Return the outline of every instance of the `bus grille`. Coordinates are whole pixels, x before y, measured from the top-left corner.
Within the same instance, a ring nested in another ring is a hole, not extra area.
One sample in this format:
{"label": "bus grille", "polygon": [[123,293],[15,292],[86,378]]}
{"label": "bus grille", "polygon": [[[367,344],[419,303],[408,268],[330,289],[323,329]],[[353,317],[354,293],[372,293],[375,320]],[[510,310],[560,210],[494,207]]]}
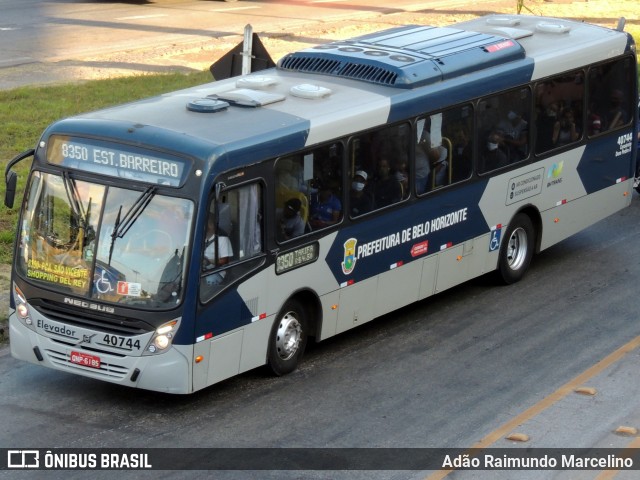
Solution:
{"label": "bus grille", "polygon": [[383,67],[354,62],[348,62],[331,59],[327,59],[314,57],[296,56],[290,56],[284,57],[279,66],[281,69],[305,73],[317,73],[364,81],[387,86],[394,86],[398,76],[396,72]]}
{"label": "bus grille", "polygon": [[139,335],[154,330],[154,327],[140,321],[134,320],[130,320],[125,317],[114,315],[106,315],[91,311],[90,315],[84,310],[41,299],[34,299],[31,303],[34,308],[42,315],[65,324],[92,329],[107,333],[123,335]]}
{"label": "bus grille", "polygon": [[100,364],[100,368],[92,368],[76,364],[70,362],[70,356],[64,352],[48,349],[44,351],[48,359],[56,366],[77,371],[89,372],[95,374],[97,374],[105,378],[121,380],[128,375],[129,369],[125,366],[101,362]]}

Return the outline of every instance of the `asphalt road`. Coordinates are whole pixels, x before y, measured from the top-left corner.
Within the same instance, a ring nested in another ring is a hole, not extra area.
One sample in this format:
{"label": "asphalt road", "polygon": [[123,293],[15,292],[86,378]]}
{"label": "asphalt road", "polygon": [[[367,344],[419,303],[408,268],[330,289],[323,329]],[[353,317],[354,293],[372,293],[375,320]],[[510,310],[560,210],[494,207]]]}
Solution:
{"label": "asphalt road", "polygon": [[[640,201],[636,197],[631,207],[538,255],[523,282],[502,288],[483,277],[310,348],[301,369],[288,377],[274,378],[259,369],[188,396],[172,396],[128,389],[44,369],[12,359],[5,349],[0,356],[0,445],[10,448],[188,447],[355,447],[360,448],[449,447],[580,448],[629,446],[636,438],[614,433],[619,426],[640,427],[640,386],[636,380],[639,364],[637,296],[640,273]],[[325,472],[261,472],[258,478],[377,478],[422,479],[435,472]],[[450,478],[596,478],[598,471],[562,476],[555,472],[531,472],[526,476],[495,472],[455,472]],[[86,478],[82,472],[31,472],[44,478]],[[214,478],[246,478],[246,472],[215,472]],[[193,472],[164,472],[161,478],[192,478]],[[529,441],[518,443],[505,438],[512,433],[526,434]],[[574,393],[576,387],[594,388],[592,396]],[[93,478],[110,478],[114,472],[92,472]],[[633,478],[627,471],[615,478]]]}
{"label": "asphalt road", "polygon": [[20,0],[0,0],[0,41],[3,47],[0,53],[0,67],[39,62],[51,62],[152,46],[159,44],[186,43],[220,37],[241,35],[247,22],[264,33],[279,32],[284,26],[289,33],[312,24],[327,24],[342,19],[353,19],[411,11],[428,6],[434,8],[445,5],[449,8],[466,4],[460,0],[432,0],[418,3],[407,0],[395,0],[392,5],[381,1],[378,5],[370,0],[313,0],[245,1],[230,3],[219,1],[195,0],[113,1],[59,0]]}
{"label": "asphalt road", "polygon": [[[346,21],[366,24],[369,20],[395,21],[405,17],[404,23],[412,23],[411,14],[432,12],[442,18],[462,11],[480,15],[479,5],[487,6],[487,13],[495,6],[511,0],[478,0],[470,4],[465,0],[396,0],[389,2],[365,0],[249,0],[230,3],[212,0],[125,0],[119,1],[97,0],[0,0],[0,89],[8,89],[27,84],[40,84],[172,70],[204,69],[242,40],[244,28],[249,23],[262,38],[278,39],[287,38],[284,51],[270,51],[275,61],[290,50],[326,42],[333,38],[324,34]],[[348,36],[361,34],[357,29]]]}

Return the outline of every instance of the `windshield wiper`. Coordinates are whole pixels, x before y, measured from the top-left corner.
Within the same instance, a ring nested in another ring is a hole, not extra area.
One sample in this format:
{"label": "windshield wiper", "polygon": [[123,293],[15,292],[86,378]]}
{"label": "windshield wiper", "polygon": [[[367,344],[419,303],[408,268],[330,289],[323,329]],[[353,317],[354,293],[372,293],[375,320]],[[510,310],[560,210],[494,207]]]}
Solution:
{"label": "windshield wiper", "polygon": [[74,215],[79,221],[79,227],[82,231],[82,244],[83,248],[87,244],[87,240],[93,235],[95,238],[95,232],[92,228],[89,223],[91,212],[92,198],[88,198],[88,207],[85,211],[82,200],[75,181],[70,175],[68,171],[64,170],[62,174],[63,182],[69,204]]}
{"label": "windshield wiper", "polygon": [[71,178],[68,171],[64,170],[62,174],[63,182],[68,200],[73,212],[81,221],[81,225],[83,229],[87,229],[88,220],[87,216],[88,212],[85,212],[75,181]]}
{"label": "windshield wiper", "polygon": [[109,253],[109,259],[108,264],[110,265],[116,239],[124,237],[146,208],[153,198],[155,196],[157,188],[154,186],[150,186],[143,192],[131,206],[122,218],[122,205],[120,205],[118,213],[115,222],[113,231],[111,235],[111,241]]}

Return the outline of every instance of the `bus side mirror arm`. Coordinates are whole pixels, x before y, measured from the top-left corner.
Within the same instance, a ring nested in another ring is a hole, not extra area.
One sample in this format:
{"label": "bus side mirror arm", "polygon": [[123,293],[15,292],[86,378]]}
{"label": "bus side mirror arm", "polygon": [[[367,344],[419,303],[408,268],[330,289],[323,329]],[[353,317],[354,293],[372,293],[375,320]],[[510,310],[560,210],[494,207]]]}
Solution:
{"label": "bus side mirror arm", "polygon": [[215,186],[215,198],[217,203],[220,200],[222,192],[226,187],[226,184],[222,182],[218,182]]}
{"label": "bus side mirror arm", "polygon": [[34,156],[35,150],[33,149],[29,149],[14,157],[7,165],[5,171],[5,182],[6,186],[4,203],[7,208],[13,208],[15,199],[15,196],[18,174],[11,170],[14,165],[26,158]]}

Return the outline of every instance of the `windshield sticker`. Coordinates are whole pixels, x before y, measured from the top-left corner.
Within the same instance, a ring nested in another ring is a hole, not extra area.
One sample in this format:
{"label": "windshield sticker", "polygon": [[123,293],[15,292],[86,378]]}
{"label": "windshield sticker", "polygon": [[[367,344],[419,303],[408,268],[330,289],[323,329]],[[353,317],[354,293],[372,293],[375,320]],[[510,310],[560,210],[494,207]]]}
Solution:
{"label": "windshield sticker", "polygon": [[115,279],[110,276],[106,269],[97,267],[96,269],[96,273],[94,277],[94,287],[98,294],[108,294],[114,290],[111,282]]}
{"label": "windshield sticker", "polygon": [[120,295],[140,297],[142,292],[142,287],[140,283],[129,282],[123,281],[119,281],[117,284],[117,293]]}

